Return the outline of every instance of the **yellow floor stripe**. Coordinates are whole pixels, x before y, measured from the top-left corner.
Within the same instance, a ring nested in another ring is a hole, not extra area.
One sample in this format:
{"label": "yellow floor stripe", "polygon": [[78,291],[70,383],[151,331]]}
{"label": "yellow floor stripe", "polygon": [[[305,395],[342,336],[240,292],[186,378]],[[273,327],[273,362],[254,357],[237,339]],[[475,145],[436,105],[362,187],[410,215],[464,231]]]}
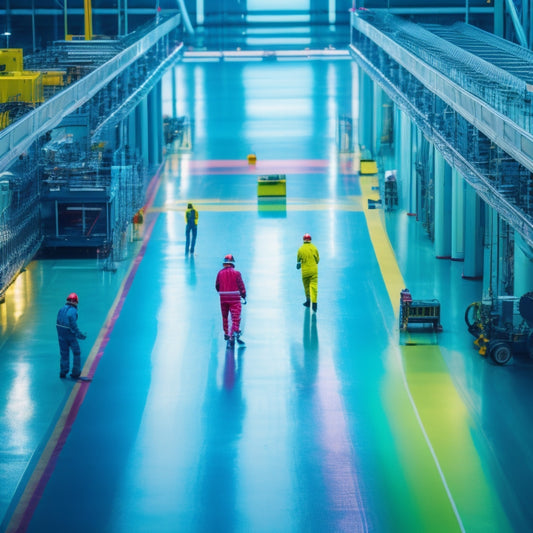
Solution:
{"label": "yellow floor stripe", "polygon": [[[438,346],[425,345],[400,347],[406,389],[421,428],[457,518],[457,525],[461,531],[477,531],[501,533],[512,530],[497,494],[492,485],[490,475],[485,471],[472,437],[474,422],[455,387]],[[382,210],[364,210],[370,236],[396,318],[396,324],[398,319],[400,291],[405,285],[384,226]],[[376,196],[377,178],[373,176],[360,179],[363,199]],[[408,464],[407,454],[412,453],[412,442],[397,443],[404,450]],[[398,404],[396,399],[391,402],[391,407],[396,410]]]}
{"label": "yellow floor stripe", "polygon": [[148,212],[162,212],[181,211],[185,212],[187,203],[192,203],[199,212],[247,212],[277,210],[300,211],[361,211],[362,208],[359,197],[354,197],[351,200],[338,202],[324,201],[295,200],[285,201],[281,198],[275,198],[271,200],[263,198],[259,201],[258,200],[232,201],[210,200],[193,200],[171,203],[156,207],[152,207]]}

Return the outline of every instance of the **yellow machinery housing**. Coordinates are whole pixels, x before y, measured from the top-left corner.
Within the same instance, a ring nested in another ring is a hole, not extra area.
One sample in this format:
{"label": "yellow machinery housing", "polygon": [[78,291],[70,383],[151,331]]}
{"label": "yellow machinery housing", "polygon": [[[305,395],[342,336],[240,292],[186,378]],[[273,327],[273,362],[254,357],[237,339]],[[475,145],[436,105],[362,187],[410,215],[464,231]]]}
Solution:
{"label": "yellow machinery housing", "polygon": [[23,71],[19,72],[9,72],[0,76],[0,103],[17,102],[33,103],[34,104],[44,102],[43,87],[43,77],[40,72],[28,71]]}
{"label": "yellow machinery housing", "polygon": [[360,162],[360,174],[369,175],[377,174],[378,172],[376,161],[372,160],[363,160],[363,158]]}
{"label": "yellow machinery housing", "polygon": [[282,174],[273,175],[259,176],[257,183],[257,193],[258,197],[286,197],[286,175]]}
{"label": "yellow machinery housing", "polygon": [[48,71],[46,72],[42,71],[43,79],[43,95],[45,100],[49,99],[62,89],[65,85],[66,71]]}
{"label": "yellow machinery housing", "polygon": [[0,131],[6,127],[24,113],[51,97],[65,86],[66,71],[50,71],[46,72],[34,71],[25,71],[23,61],[23,49],[0,49]]}
{"label": "yellow machinery housing", "polygon": [[0,49],[0,73],[13,72],[21,72],[23,69],[23,49]]}
{"label": "yellow machinery housing", "polygon": [[43,86],[64,86],[64,80],[66,75],[66,71],[48,71],[46,72],[42,72],[43,76]]}

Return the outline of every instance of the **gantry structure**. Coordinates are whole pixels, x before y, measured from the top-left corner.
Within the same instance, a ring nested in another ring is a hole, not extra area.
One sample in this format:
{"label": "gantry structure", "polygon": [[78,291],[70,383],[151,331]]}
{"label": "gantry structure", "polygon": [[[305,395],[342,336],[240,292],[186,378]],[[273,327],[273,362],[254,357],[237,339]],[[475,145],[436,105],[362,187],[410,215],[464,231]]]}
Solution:
{"label": "gantry structure", "polygon": [[[123,38],[56,42],[39,54],[24,59],[24,71],[54,73],[61,78],[61,90],[39,105],[25,106],[23,114],[0,132],[0,298],[16,275],[33,257],[40,247],[58,248],[63,246],[93,248],[113,259],[113,254],[120,254],[133,216],[143,206],[147,179],[162,159],[164,140],[160,80],[166,70],[182,56],[182,16],[178,13],[158,17]],[[12,110],[19,102],[13,101],[6,104]]]}
{"label": "gantry structure", "polygon": [[359,10],[352,14],[351,54],[363,69],[409,117],[420,129],[428,140],[435,145],[451,167],[457,169],[483,200],[490,206],[533,247],[533,134],[532,130],[533,54],[530,50],[465,23],[444,26],[436,24],[415,24],[383,10]]}

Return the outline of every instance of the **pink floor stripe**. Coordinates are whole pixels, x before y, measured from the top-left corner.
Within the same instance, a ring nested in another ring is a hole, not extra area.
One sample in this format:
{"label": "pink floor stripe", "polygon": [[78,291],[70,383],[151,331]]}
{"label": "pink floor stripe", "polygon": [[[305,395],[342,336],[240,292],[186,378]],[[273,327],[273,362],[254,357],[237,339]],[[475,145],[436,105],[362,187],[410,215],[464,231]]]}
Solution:
{"label": "pink floor stripe", "polygon": [[249,164],[244,160],[188,160],[183,164],[183,168],[194,175],[201,174],[215,174],[224,175],[247,174],[262,174],[311,173],[322,173],[327,169],[329,164],[328,160],[270,160],[258,162],[255,164]]}
{"label": "pink floor stripe", "polygon": [[[55,444],[49,460],[43,467],[41,475],[30,498],[19,524],[14,526],[17,533],[26,531],[36,508],[55,467],[60,453],[67,439],[91,382],[79,382],[75,396],[62,428]],[[99,362],[104,352],[122,308],[139,266],[145,253],[149,240],[158,217],[158,213],[150,214],[148,225],[141,248],[133,262],[127,277],[121,288],[120,294],[111,318],[105,326],[104,332],[100,339],[100,343],[95,357],[90,367],[88,377],[93,377]],[[147,188],[147,209],[151,206],[156,196],[159,177],[162,167],[161,165]]]}
{"label": "pink floor stripe", "polygon": [[324,169],[310,168],[306,168],[290,169],[286,168],[280,169],[265,169],[257,170],[259,169],[251,170],[242,168],[226,169],[214,168],[206,169],[202,169],[190,169],[187,174],[196,176],[201,175],[229,175],[233,176],[238,175],[251,175],[255,176],[259,175],[280,174],[324,174]]}
{"label": "pink floor stripe", "polygon": [[[54,469],[61,451],[67,439],[89,387],[90,382],[80,382],[75,397],[60,434],[52,452],[50,459],[46,465],[32,495],[21,522],[16,531],[21,533],[26,531],[35,510]],[[151,234],[154,226],[157,219],[157,215],[153,215],[151,220],[141,249],[137,255],[124,285],[117,304],[110,321],[107,325],[97,353],[90,368],[89,377],[93,376],[110,338],[113,329],[122,309],[123,305],[146,249]]]}
{"label": "pink floor stripe", "polygon": [[304,159],[302,160],[259,160],[254,164],[250,164],[245,160],[190,160],[186,163],[192,168],[205,168],[216,167],[220,168],[229,167],[233,168],[246,167],[259,169],[263,168],[282,167],[305,167],[309,166],[327,168],[329,164],[328,159],[319,159],[315,160],[309,159]]}

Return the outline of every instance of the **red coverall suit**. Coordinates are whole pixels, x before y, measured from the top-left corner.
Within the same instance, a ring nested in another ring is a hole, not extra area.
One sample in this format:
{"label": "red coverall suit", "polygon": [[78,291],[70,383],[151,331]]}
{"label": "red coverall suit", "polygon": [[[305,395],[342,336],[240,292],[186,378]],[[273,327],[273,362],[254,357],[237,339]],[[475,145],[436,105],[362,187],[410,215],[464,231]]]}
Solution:
{"label": "red coverall suit", "polygon": [[[233,336],[233,334],[239,335],[240,331],[241,303],[241,297],[246,299],[246,289],[240,272],[236,270],[233,265],[224,265],[224,268],[218,272],[215,286],[220,296],[220,302],[222,314],[223,326],[225,335]],[[231,314],[232,324],[231,331],[229,330],[228,317],[229,312]]]}

